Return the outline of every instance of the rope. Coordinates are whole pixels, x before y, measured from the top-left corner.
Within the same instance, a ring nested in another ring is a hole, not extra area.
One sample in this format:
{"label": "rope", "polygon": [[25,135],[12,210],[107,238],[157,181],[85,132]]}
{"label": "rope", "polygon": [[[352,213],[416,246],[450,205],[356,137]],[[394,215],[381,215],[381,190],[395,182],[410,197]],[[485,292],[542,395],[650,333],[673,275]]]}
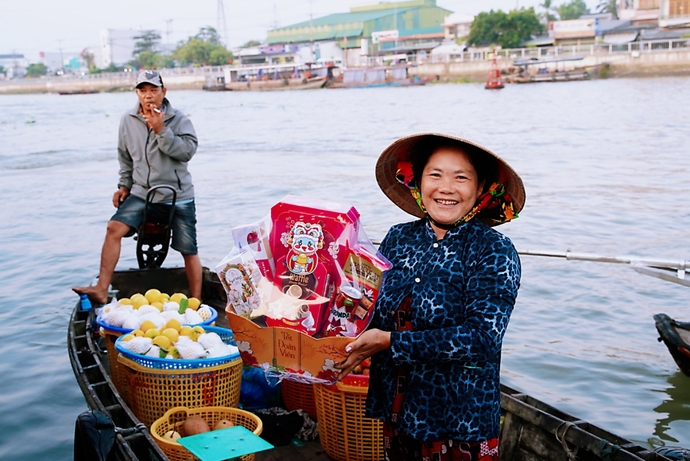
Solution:
{"label": "rope", "polygon": [[[574,451],[569,448],[565,439],[565,436],[570,427],[575,426],[575,424],[571,422],[564,421],[556,428],[555,433],[555,437],[557,441],[561,443],[566,453],[567,457],[569,461],[574,461],[577,459],[576,455],[579,447],[575,447]],[[563,429],[561,434],[559,435],[560,430]]]}
{"label": "rope", "polygon": [[613,444],[607,441],[602,439],[600,442],[600,454],[603,461],[611,461],[611,456],[622,448],[619,445]]}

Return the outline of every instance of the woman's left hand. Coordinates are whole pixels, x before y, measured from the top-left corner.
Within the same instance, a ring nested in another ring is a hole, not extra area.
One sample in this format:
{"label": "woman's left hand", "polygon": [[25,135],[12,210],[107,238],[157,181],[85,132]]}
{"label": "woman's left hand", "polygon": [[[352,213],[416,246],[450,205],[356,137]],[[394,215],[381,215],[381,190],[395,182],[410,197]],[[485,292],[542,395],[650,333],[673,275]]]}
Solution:
{"label": "woman's left hand", "polygon": [[340,381],[365,359],[369,358],[376,353],[390,348],[390,341],[391,333],[376,329],[372,329],[364,332],[354,341],[347,346],[346,350],[349,354],[347,359],[343,362],[336,364],[336,368],[341,370],[338,379]]}

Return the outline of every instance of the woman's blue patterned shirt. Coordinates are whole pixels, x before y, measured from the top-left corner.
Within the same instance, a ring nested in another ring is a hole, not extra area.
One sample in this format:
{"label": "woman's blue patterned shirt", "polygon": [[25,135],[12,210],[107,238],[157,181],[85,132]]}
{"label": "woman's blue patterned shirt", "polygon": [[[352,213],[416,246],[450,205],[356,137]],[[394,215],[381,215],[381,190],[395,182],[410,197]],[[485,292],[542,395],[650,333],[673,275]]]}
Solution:
{"label": "woman's blue patterned shirt", "polygon": [[[392,226],[379,248],[392,264],[375,306],[375,315],[370,327],[392,332],[390,349],[374,355],[371,366],[370,386],[366,405],[368,416],[390,422],[399,364],[408,364],[409,368],[405,398],[398,420],[398,429],[419,440],[431,441],[451,439],[461,441],[479,441],[498,437],[500,428],[500,366],[502,342],[517,295],[520,282],[521,270],[519,257],[510,239],[476,219],[449,230],[442,240],[438,240],[428,221],[424,219]],[[393,314],[406,296],[411,296],[411,313],[412,331],[397,332]]]}

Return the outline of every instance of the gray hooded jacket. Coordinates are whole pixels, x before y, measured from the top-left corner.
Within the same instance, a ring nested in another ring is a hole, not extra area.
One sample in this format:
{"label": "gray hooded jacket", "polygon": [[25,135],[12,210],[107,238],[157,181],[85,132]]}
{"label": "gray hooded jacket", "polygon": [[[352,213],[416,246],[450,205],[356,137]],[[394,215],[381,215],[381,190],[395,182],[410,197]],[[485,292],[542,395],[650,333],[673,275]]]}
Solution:
{"label": "gray hooded jacket", "polygon": [[[120,122],[118,145],[118,155],[120,166],[118,187],[125,187],[135,196],[144,199],[150,187],[163,184],[173,186],[177,192],[177,201],[195,198],[191,175],[186,165],[196,152],[198,142],[194,128],[188,117],[172,107],[166,98],[163,103],[165,109],[164,128],[157,134],[148,128],[145,120],[139,111],[140,107],[138,102],[134,108],[123,115]],[[173,194],[165,193],[163,188],[153,199],[154,202],[170,202]]]}

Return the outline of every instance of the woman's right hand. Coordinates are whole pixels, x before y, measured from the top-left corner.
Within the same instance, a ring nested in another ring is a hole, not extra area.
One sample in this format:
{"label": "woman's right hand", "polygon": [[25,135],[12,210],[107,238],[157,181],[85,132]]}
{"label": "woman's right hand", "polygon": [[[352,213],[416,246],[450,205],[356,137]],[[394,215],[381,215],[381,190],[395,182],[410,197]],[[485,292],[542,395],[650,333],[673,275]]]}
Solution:
{"label": "woman's right hand", "polygon": [[354,341],[347,346],[345,351],[349,353],[347,360],[334,366],[341,371],[337,379],[340,381],[351,372],[357,366],[364,360],[372,356],[376,353],[390,348],[390,341],[391,333],[377,329],[372,329],[364,332]]}
{"label": "woman's right hand", "polygon": [[129,194],[130,192],[129,190],[123,187],[120,187],[113,195],[113,204],[115,208],[119,208],[120,205],[125,199]]}

